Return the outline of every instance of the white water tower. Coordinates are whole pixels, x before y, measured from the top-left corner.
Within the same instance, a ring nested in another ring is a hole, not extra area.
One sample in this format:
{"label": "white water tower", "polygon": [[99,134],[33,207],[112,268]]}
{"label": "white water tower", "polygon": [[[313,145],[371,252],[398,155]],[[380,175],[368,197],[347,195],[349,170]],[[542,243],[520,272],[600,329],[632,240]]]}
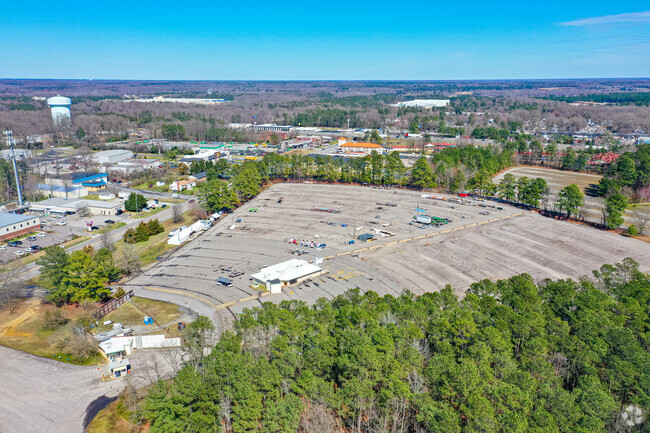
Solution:
{"label": "white water tower", "polygon": [[71,103],[71,99],[60,95],[46,99],[48,104],[51,108],[51,112],[54,125],[59,125],[62,123],[70,123],[71,113],[70,107]]}

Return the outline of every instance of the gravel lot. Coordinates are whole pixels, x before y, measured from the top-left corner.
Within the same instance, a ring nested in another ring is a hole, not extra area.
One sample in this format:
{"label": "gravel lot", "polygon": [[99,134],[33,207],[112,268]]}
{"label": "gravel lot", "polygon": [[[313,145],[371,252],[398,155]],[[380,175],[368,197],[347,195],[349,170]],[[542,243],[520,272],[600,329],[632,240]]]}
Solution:
{"label": "gravel lot", "polygon": [[[499,279],[526,272],[537,278],[579,278],[606,263],[613,263],[631,255],[647,269],[650,264],[650,245],[642,242],[577,224],[554,220],[506,206],[499,210],[423,198],[420,192],[353,186],[310,184],[279,184],[272,187],[158,264],[131,281],[130,286],[137,289],[154,288],[182,292],[216,305],[235,302],[228,310],[235,314],[262,301],[278,302],[288,299],[299,299],[312,303],[321,296],[332,297],[354,288],[398,296],[406,288],[418,294],[439,290],[449,283],[461,294],[473,282],[486,278]],[[284,289],[282,294],[263,296],[251,286],[250,276],[262,267],[297,257],[290,252],[296,248],[308,252],[300,258],[325,257],[322,267],[328,272],[312,281]],[[452,219],[450,224],[437,228],[410,224],[416,208],[426,209],[427,214]],[[394,234],[366,243],[357,241],[352,245],[347,244],[354,234],[370,232],[374,228]],[[328,247],[322,250],[288,244],[290,238],[326,243]],[[220,276],[232,278],[234,287],[217,286],[216,279]],[[317,208],[334,209],[332,213],[313,211]],[[232,277],[233,272],[242,272],[240,276]],[[399,204],[395,208],[385,203]]]}

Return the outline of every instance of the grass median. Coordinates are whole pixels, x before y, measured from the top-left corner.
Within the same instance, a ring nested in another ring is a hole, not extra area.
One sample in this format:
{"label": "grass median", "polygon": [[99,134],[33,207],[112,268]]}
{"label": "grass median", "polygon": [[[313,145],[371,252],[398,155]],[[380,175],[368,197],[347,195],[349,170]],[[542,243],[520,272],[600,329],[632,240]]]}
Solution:
{"label": "grass median", "polygon": [[[196,221],[196,217],[189,212],[182,213],[183,220],[178,223],[174,223],[172,219],[161,222],[164,228],[163,232],[150,237],[147,241],[130,244],[126,244],[133,248],[140,259],[141,265],[146,265],[155,262],[159,256],[175,247],[167,243],[168,239],[168,235],[170,231],[183,226],[188,226]],[[121,255],[124,249],[125,243],[122,238],[114,244],[116,250],[115,255],[117,257]]]}
{"label": "grass median", "polygon": [[126,226],[126,222],[120,222],[118,223],[114,223],[101,228],[100,229],[96,231],[96,233],[101,234],[109,232],[120,228]]}

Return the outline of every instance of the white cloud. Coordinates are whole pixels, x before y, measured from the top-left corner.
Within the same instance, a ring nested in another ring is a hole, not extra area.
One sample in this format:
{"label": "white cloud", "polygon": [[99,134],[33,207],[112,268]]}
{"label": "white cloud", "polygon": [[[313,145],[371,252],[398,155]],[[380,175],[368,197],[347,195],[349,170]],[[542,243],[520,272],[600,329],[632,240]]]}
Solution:
{"label": "white cloud", "polygon": [[580,26],[604,24],[625,23],[650,23],[650,11],[646,11],[642,12],[626,13],[621,14],[596,17],[582,19],[565,22],[561,22],[560,25],[567,26]]}

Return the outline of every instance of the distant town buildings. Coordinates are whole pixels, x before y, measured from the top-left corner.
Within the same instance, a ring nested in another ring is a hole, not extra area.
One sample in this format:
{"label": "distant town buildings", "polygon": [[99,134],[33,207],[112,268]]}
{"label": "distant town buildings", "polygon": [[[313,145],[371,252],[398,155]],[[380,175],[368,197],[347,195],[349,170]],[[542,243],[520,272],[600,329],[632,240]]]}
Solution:
{"label": "distant town buildings", "polygon": [[143,98],[133,99],[137,102],[150,103],[175,103],[188,104],[211,105],[218,105],[227,102],[227,101],[223,99],[203,98],[177,98],[161,96],[157,96],[152,98]]}
{"label": "distant town buildings", "polygon": [[339,151],[347,154],[354,153],[359,154],[364,156],[371,154],[373,150],[382,154],[383,146],[375,143],[363,142],[345,141],[345,139],[341,138],[338,145]]}

